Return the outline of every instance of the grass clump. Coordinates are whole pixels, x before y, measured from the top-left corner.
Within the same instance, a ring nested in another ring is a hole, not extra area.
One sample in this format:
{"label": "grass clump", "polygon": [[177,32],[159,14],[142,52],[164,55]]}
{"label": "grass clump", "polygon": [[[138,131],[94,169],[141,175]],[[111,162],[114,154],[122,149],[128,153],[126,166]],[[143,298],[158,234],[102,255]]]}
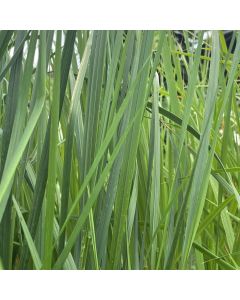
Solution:
{"label": "grass clump", "polygon": [[213,31],[206,41],[204,32],[184,31],[182,43],[172,31],[0,31],[0,252],[1,268],[6,269],[238,269],[240,265],[240,241],[239,237],[240,221],[239,208],[240,156],[239,145],[240,121],[239,96],[240,36],[238,32],[233,32],[231,45],[226,45],[223,31]]}

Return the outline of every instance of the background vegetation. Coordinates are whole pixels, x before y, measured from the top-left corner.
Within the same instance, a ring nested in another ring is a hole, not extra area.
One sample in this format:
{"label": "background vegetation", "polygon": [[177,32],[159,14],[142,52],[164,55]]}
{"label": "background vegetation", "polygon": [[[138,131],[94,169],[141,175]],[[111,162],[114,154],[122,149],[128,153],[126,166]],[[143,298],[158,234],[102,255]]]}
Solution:
{"label": "background vegetation", "polygon": [[2,269],[238,269],[240,265],[240,217],[239,213],[240,163],[239,138],[240,126],[239,91],[240,34],[233,32],[237,42],[227,47],[223,33],[214,31],[208,39],[203,41],[204,32],[183,32],[184,47],[172,32],[153,31],[0,31],[0,256]]}

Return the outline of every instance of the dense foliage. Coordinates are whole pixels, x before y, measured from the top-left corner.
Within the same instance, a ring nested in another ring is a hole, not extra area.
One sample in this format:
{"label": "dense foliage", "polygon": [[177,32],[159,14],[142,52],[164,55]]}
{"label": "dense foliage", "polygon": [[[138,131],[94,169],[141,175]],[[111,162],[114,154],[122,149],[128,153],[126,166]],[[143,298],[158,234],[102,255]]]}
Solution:
{"label": "dense foliage", "polygon": [[240,265],[240,216],[239,212],[240,166],[240,110],[239,106],[240,90],[239,72],[240,50],[240,35],[234,31],[231,44],[227,45],[223,33],[215,31],[208,35],[203,32],[183,31],[181,42],[174,32],[154,31],[0,31],[0,264],[3,269],[238,269]]}

